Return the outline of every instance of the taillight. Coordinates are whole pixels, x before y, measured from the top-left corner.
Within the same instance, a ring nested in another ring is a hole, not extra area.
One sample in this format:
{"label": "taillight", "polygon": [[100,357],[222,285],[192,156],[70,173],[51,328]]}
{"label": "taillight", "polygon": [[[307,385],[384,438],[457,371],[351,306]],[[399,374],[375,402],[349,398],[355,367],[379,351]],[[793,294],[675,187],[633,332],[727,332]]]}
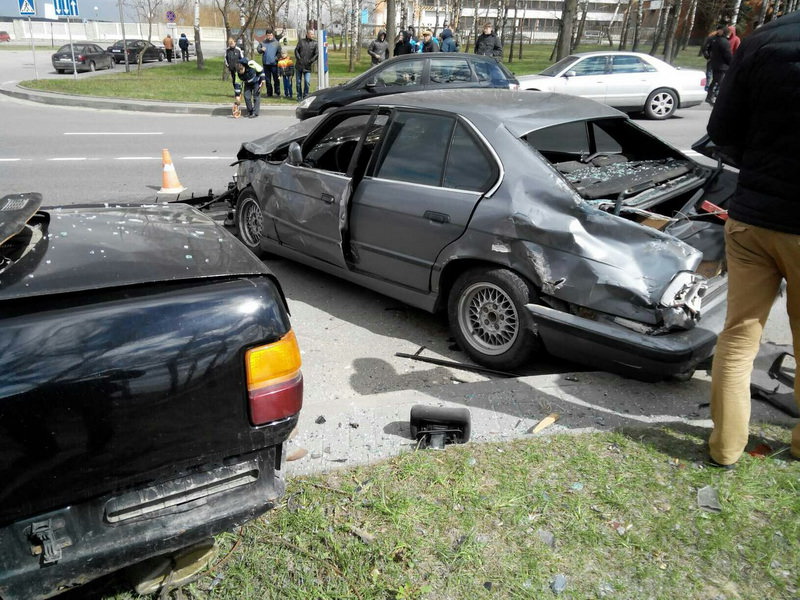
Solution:
{"label": "taillight", "polygon": [[704,77],[702,78],[701,79],[700,86],[704,88],[707,86],[707,79],[708,78]]}
{"label": "taillight", "polygon": [[76,58],[77,61],[79,62],[83,62],[85,60],[83,55],[81,55],[79,54]]}
{"label": "taillight", "polygon": [[248,350],[245,357],[251,424],[259,425],[289,417],[299,412],[302,406],[303,384],[300,352],[294,332],[290,330],[280,341]]}

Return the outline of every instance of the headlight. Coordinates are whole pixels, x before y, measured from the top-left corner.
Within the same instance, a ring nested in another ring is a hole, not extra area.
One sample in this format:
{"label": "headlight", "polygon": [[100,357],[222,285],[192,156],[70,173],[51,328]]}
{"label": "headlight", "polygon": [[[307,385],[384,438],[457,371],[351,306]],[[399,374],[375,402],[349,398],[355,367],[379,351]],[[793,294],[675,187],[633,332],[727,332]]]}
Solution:
{"label": "headlight", "polygon": [[301,101],[301,102],[298,107],[303,109],[307,108],[314,102],[315,98],[316,97],[310,96]]}
{"label": "headlight", "polygon": [[680,307],[684,306],[692,313],[699,313],[702,302],[702,298],[706,291],[707,287],[705,278],[692,272],[682,271],[677,274],[666,288],[660,300],[661,305],[667,307]]}

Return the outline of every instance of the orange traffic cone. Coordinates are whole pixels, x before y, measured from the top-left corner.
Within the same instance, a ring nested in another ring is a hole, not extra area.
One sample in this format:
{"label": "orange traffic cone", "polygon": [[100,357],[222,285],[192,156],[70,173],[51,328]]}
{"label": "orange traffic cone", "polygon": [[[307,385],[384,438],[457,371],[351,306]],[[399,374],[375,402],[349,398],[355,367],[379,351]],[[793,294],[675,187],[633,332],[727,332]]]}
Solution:
{"label": "orange traffic cone", "polygon": [[173,165],[169,151],[166,149],[162,149],[162,163],[163,167],[162,178],[162,186],[158,193],[159,194],[178,194],[186,189],[180,183]]}

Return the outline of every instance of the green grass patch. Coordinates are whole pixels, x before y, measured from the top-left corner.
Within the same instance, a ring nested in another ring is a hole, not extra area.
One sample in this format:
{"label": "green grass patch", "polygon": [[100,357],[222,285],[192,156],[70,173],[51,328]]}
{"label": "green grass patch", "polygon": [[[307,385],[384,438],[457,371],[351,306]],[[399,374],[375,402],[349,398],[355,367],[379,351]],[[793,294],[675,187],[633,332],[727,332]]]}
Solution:
{"label": "green grass patch", "polygon": [[[682,426],[584,435],[560,435],[501,444],[471,444],[436,452],[408,453],[378,465],[290,481],[279,507],[235,533],[218,536],[222,556],[209,573],[181,590],[185,598],[242,599],[419,599],[551,598],[551,585],[558,574],[566,576],[565,598],[764,599],[797,598],[800,569],[800,464],[785,453],[766,458],[744,457],[733,472],[702,466],[707,430]],[[723,508],[719,514],[698,508],[697,490],[708,485],[716,490]],[[758,431],[775,449],[785,447],[789,432],[778,429]],[[113,598],[127,600],[137,596],[122,591]]]}
{"label": "green grass patch", "polygon": [[[232,98],[232,86],[230,80],[223,80],[223,57],[205,59],[205,69],[198,70],[194,61],[188,62],[163,63],[157,68],[139,69],[133,64],[129,73],[124,72],[124,65],[117,65],[114,70],[94,77],[68,77],[20,82],[23,87],[61,93],[104,97],[201,103],[229,103]],[[518,60],[516,50],[514,61],[509,64],[507,49],[504,58],[506,66],[517,75],[521,75],[539,72],[550,64],[551,45],[529,45],[523,47],[523,58]],[[353,72],[349,72],[349,61],[344,51],[332,51],[329,56],[329,80],[331,85],[345,82],[369,68],[370,62],[366,51],[362,52],[362,60],[356,64]],[[698,56],[696,48],[689,48],[679,56],[676,65],[704,69],[706,60]],[[292,101],[280,98],[262,98],[263,102],[271,104],[291,104]],[[607,47],[593,44],[580,47],[580,51],[599,50]],[[311,77],[311,91],[317,90],[316,73]]]}

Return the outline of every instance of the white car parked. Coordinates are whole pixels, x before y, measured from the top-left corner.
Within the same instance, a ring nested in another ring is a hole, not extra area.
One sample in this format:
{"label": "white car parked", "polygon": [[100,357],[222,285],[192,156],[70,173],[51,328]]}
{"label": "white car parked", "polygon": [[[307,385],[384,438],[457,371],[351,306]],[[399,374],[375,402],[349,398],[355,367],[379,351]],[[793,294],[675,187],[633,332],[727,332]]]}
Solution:
{"label": "white car parked", "polygon": [[537,75],[519,76],[520,89],[563,93],[593,99],[627,112],[644,112],[649,119],[665,119],[671,117],[677,108],[686,108],[700,104],[705,99],[706,74],[700,70],[676,68],[647,54],[630,52],[605,51],[581,53],[568,56],[549,67]]}

